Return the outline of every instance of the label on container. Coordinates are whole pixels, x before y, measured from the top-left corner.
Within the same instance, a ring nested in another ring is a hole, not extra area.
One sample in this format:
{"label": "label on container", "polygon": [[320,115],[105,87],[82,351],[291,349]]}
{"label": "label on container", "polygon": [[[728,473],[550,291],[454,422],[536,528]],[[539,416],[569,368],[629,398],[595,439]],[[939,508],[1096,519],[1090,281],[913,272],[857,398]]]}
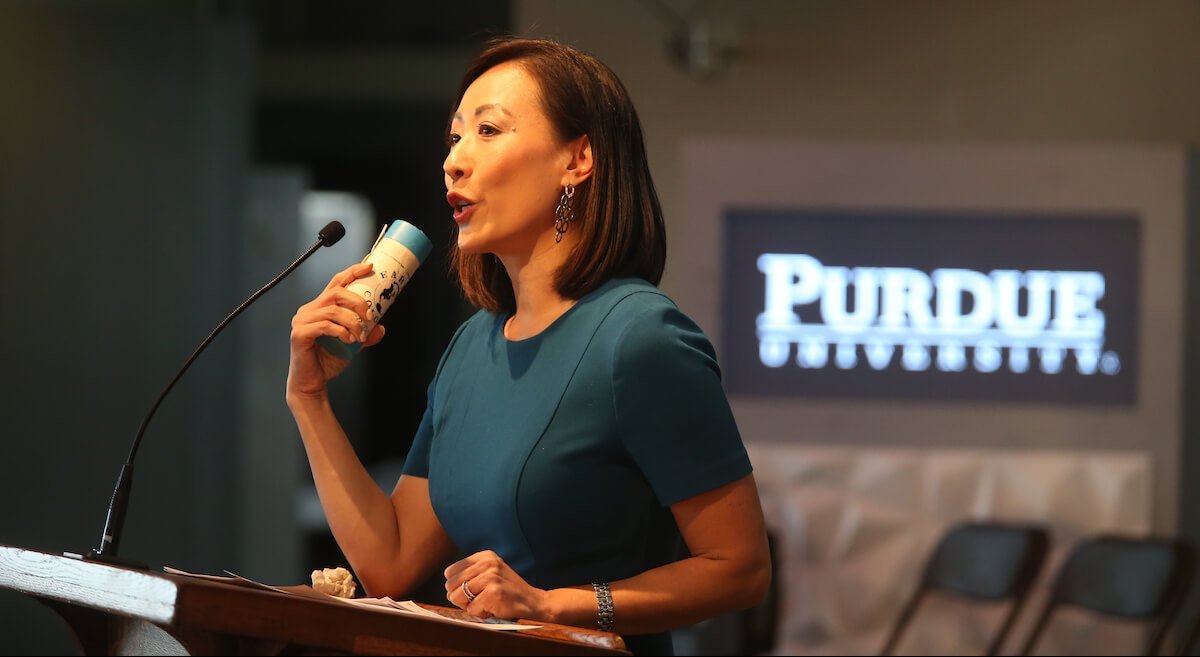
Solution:
{"label": "label on container", "polygon": [[394,301],[420,264],[416,256],[402,244],[389,238],[382,238],[365,260],[373,264],[373,270],[370,276],[359,279],[347,286],[348,290],[365,299],[369,304],[367,322],[365,332],[368,336]]}

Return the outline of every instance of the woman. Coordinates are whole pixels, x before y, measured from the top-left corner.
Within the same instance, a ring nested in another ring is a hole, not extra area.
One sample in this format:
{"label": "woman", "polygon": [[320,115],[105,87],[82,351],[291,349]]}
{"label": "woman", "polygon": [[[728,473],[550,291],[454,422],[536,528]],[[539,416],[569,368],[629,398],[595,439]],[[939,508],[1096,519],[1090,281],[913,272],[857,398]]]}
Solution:
{"label": "woman", "polygon": [[[383,339],[383,326],[359,336],[366,304],[344,287],[371,270],[358,264],[338,274],[315,300],[301,307],[293,321],[287,399],[301,432],[319,495],[335,537],[365,588],[375,595],[403,596],[459,554],[470,554],[444,569],[448,601],[476,616],[529,619],[612,630],[624,635],[631,651],[663,654],[672,651],[668,631],[761,601],[771,578],[762,515],[750,465],[722,390],[712,347],[697,327],[656,287],[666,260],[663,221],[647,165],[640,124],[625,90],[610,69],[591,57],[550,41],[496,40],[467,68],[450,126],[444,179],[458,232],[453,261],[466,295],[481,311],[459,328],[443,356],[429,390],[429,403],[400,480],[389,498],[375,486],[353,451],[330,406],[325,385],[347,365],[314,344],[323,335],[371,346]],[[680,536],[688,556],[679,560]]]}

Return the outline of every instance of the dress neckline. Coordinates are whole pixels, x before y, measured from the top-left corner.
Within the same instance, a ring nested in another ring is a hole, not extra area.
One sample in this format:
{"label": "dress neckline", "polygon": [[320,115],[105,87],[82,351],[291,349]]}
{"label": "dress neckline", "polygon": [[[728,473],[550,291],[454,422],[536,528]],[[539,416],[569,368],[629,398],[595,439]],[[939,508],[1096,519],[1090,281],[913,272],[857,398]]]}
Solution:
{"label": "dress neckline", "polygon": [[505,313],[497,316],[497,330],[506,345],[513,346],[535,344],[541,339],[549,335],[581,306],[596,296],[618,283],[619,279],[611,278],[600,285],[576,301],[566,310],[539,332],[528,337],[516,340],[509,340],[505,334],[505,327],[509,320],[513,317],[513,313]]}
{"label": "dress neckline", "polygon": [[508,345],[518,345],[531,343],[540,339],[547,335],[580,305],[581,300],[577,300],[549,324],[538,332],[530,336],[515,340],[507,338],[505,334],[505,327],[514,315],[506,314],[499,317],[499,324],[498,328],[500,335]]}

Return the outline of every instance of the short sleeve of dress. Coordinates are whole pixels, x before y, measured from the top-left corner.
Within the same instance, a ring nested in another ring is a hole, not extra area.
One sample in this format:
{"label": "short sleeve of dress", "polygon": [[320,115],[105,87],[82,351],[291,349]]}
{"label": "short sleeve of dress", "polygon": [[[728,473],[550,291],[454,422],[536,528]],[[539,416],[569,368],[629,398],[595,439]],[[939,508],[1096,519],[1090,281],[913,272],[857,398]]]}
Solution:
{"label": "short sleeve of dress", "polygon": [[428,388],[428,403],[410,449],[401,474],[429,479],[429,461],[430,449],[433,436],[433,407],[435,383],[431,383]]}
{"label": "short sleeve of dress", "polygon": [[667,506],[729,483],[750,473],[752,468],[723,389],[713,347],[699,327],[673,305],[661,304],[640,311],[624,328],[613,353],[613,401],[621,439],[653,489],[661,505]]}
{"label": "short sleeve of dress", "polygon": [[429,463],[431,444],[434,437],[434,428],[433,419],[436,407],[435,400],[435,393],[438,382],[443,373],[455,345],[467,327],[475,318],[461,324],[452,337],[437,366],[434,377],[427,390],[427,406],[416,433],[401,474],[429,479]]}

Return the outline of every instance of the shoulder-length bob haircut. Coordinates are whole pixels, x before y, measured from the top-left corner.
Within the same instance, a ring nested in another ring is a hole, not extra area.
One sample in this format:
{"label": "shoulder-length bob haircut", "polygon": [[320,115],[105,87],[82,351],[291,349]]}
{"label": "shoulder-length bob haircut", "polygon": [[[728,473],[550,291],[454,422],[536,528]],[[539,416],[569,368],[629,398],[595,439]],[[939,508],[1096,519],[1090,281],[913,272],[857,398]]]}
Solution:
{"label": "shoulder-length bob haircut", "polygon": [[[489,69],[506,62],[518,62],[539,84],[541,105],[563,143],[587,134],[594,162],[592,175],[577,187],[573,200],[575,212],[570,230],[580,235],[574,249],[555,276],[555,289],[562,297],[578,300],[611,278],[639,277],[657,285],[662,276],[666,256],[665,227],[660,204],[650,174],[640,122],[628,93],[613,71],[591,55],[549,40],[500,38],[489,41],[482,52],[468,65],[451,111],[455,112],[469,86]],[[493,254],[464,254],[453,245],[449,263],[470,303],[494,313],[514,313],[516,297],[503,263]],[[546,230],[553,230],[555,208],[546,208]]]}

